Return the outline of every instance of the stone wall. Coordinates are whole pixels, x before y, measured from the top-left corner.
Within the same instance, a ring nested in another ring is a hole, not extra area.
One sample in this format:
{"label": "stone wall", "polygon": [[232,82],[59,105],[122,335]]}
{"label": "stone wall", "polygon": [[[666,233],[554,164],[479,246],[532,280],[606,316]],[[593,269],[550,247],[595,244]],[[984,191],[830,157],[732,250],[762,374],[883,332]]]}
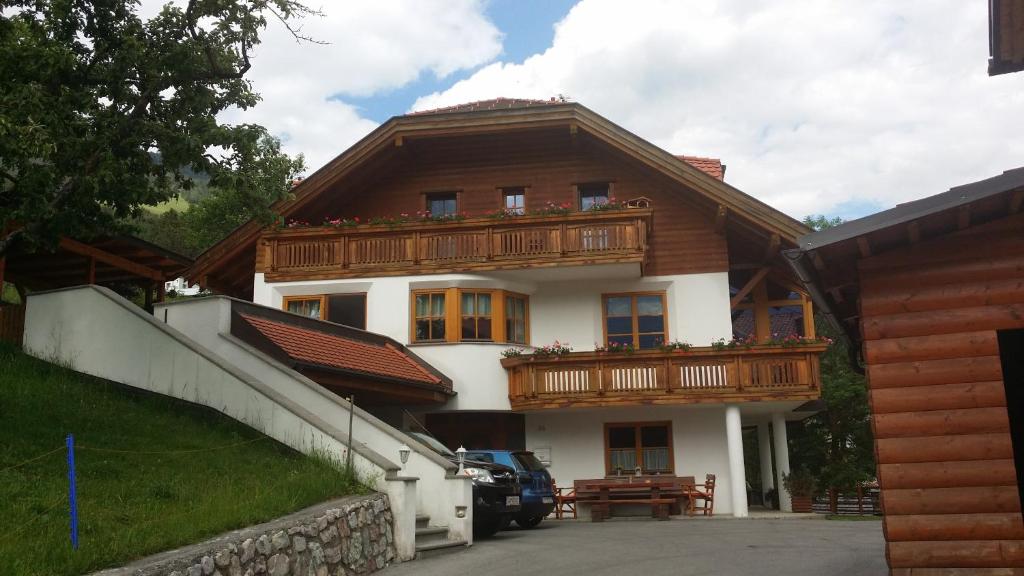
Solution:
{"label": "stone wall", "polygon": [[384,568],[396,558],[393,534],[393,518],[387,496],[379,493],[367,496],[353,496],[318,505],[270,522],[228,533],[202,543],[148,557],[124,567],[100,572],[93,576],[284,576],[289,575],[312,576],[344,576],[368,574]]}

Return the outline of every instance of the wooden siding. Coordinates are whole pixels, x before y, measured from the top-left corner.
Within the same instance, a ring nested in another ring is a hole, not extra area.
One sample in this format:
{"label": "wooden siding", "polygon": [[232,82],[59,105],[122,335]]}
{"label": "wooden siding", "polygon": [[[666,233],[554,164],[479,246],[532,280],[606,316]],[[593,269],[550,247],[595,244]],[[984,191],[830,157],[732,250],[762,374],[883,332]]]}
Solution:
{"label": "wooden siding", "polygon": [[26,307],[23,305],[0,305],[0,341],[12,343],[20,346],[22,344],[24,329],[25,313]]}
{"label": "wooden siding", "polygon": [[1024,534],[996,330],[1024,328],[1024,219],[1019,215],[997,222],[860,260],[862,329],[869,381],[889,564],[894,575],[947,574],[1009,574],[1008,568],[1024,568]]}
{"label": "wooden siding", "polygon": [[582,134],[573,137],[566,129],[404,141],[395,160],[381,176],[355,189],[340,185],[324,194],[325,199],[294,217],[318,223],[325,217],[355,217],[394,216],[424,209],[424,194],[429,192],[458,191],[460,210],[475,216],[501,207],[500,187],[526,187],[526,209],[538,208],[549,202],[578,204],[574,185],[590,182],[612,182],[611,194],[621,201],[641,197],[649,198],[654,212],[645,275],[660,275],[727,271],[729,262],[725,236],[714,231],[714,207],[701,200],[695,192],[637,165]]}

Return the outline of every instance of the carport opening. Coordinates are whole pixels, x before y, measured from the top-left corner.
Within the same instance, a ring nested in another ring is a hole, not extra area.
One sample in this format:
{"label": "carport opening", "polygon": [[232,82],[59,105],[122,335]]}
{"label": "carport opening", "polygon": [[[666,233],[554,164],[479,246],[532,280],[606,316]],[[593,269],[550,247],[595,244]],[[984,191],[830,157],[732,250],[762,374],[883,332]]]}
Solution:
{"label": "carport opening", "polygon": [[1010,426],[1020,503],[1024,503],[1024,330],[999,331],[998,336],[1007,408]]}

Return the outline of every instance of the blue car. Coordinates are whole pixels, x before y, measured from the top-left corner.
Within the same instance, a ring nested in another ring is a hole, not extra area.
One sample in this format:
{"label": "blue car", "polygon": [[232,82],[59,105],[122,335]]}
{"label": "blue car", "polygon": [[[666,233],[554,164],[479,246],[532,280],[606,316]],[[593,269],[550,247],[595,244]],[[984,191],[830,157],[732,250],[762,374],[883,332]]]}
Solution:
{"label": "blue car", "polygon": [[532,452],[526,451],[494,450],[470,450],[466,455],[467,459],[504,465],[516,469],[522,489],[521,502],[521,511],[513,517],[517,524],[523,528],[534,528],[554,509],[554,496],[550,474]]}

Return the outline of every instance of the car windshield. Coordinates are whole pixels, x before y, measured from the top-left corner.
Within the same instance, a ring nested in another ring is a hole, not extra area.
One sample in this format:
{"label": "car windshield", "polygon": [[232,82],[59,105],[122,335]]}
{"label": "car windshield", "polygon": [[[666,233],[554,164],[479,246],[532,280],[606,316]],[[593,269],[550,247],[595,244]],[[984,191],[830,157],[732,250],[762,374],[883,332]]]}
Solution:
{"label": "car windshield", "polygon": [[484,452],[467,452],[466,458],[469,460],[474,460],[479,462],[494,463],[494,459],[493,454]]}
{"label": "car windshield", "polygon": [[418,432],[409,432],[409,435],[422,442],[435,451],[444,456],[454,458],[456,455],[449,449],[436,439],[426,434]]}
{"label": "car windshield", "polygon": [[545,468],[541,461],[531,452],[518,452],[513,454],[514,459],[519,463],[521,467],[532,472],[543,471]]}

